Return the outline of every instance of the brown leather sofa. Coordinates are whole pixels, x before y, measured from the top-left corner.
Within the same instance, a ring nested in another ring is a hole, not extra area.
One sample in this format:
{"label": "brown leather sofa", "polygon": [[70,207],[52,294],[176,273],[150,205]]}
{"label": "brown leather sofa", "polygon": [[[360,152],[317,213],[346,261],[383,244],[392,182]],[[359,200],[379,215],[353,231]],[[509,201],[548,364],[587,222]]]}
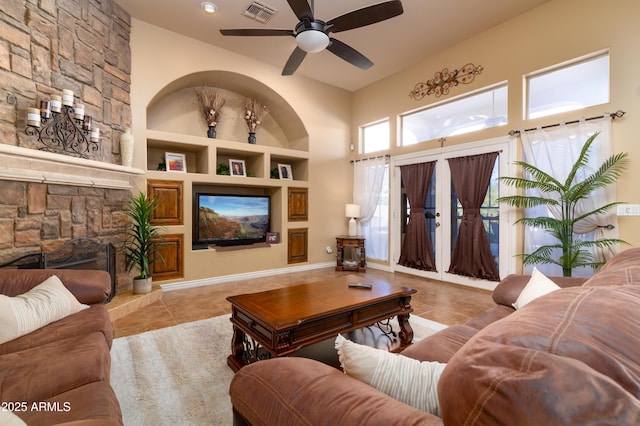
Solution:
{"label": "brown leather sofa", "polygon": [[229,386],[235,424],[275,425],[531,425],[640,424],[640,253],[640,248],[633,248],[618,254],[590,279],[578,278],[552,278],[562,289],[536,299],[517,311],[511,306],[531,277],[520,275],[511,275],[502,280],[492,294],[496,306],[465,324],[451,326],[405,349],[401,354],[423,361],[438,361],[448,363],[438,383],[438,395],[442,418],[417,410],[392,398],[330,366],[305,358],[283,358],[257,362],[240,369]]}
{"label": "brown leather sofa", "polygon": [[109,381],[111,364],[110,349],[113,337],[110,319],[104,302],[110,293],[111,281],[109,274],[105,271],[0,269],[0,293],[11,297],[25,293],[52,275],[57,275],[65,286],[81,303],[90,305],[90,307],[30,333],[0,345],[0,399],[5,409],[11,408],[14,413],[30,426],[40,425],[79,424],[122,425],[122,417],[118,401]]}

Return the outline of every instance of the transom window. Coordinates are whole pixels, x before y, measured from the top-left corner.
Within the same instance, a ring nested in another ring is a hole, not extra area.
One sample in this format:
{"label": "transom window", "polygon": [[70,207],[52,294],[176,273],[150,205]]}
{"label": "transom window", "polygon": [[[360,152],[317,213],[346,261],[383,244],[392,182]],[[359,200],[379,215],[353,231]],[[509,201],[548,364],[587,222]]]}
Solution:
{"label": "transom window", "polygon": [[390,148],[389,121],[388,119],[382,121],[361,127],[362,137],[362,153],[369,153],[378,151],[387,150]]}
{"label": "transom window", "polygon": [[527,86],[527,118],[532,119],[568,111],[580,109],[609,102],[609,53],[607,52],[569,63],[557,66],[550,70],[535,73],[525,77]]}
{"label": "transom window", "polygon": [[496,87],[433,106],[401,116],[402,146],[412,145],[421,142],[456,135],[507,124],[508,119],[507,110],[507,84]]}

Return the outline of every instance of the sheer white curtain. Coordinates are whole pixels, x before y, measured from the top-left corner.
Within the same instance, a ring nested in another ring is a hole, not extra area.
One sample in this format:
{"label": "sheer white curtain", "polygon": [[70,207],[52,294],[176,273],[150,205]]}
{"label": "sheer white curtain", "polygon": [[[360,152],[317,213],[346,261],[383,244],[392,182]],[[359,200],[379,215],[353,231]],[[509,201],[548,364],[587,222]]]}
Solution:
{"label": "sheer white curtain", "polygon": [[[525,132],[521,132],[525,161],[556,177],[559,181],[564,181],[579,155],[586,140],[596,132],[600,132],[590,149],[590,160],[582,175],[575,178],[582,180],[597,169],[604,160],[612,155],[611,128],[611,119],[606,117],[601,120],[587,121],[583,120],[577,125],[564,125],[554,128]],[[618,223],[615,209],[611,209],[606,215],[594,215],[577,224],[575,230],[579,239],[618,238]],[[615,183],[590,194],[589,198],[578,204],[578,214],[593,210],[599,206],[615,201],[616,192]],[[554,238],[541,229],[526,227],[524,235],[524,253],[530,253],[540,246],[556,242]],[[525,214],[529,217],[548,215],[559,218],[559,213],[544,206],[528,209]],[[617,246],[606,249],[596,249],[593,254],[598,261],[608,259],[619,250]],[[556,265],[535,265],[542,272],[549,275],[562,275],[562,269]],[[579,268],[573,271],[573,276],[591,276],[594,271],[590,268]],[[533,266],[528,266],[524,272],[531,273]],[[612,224],[611,230],[605,227]]]}
{"label": "sheer white curtain", "polygon": [[361,216],[359,220],[360,234],[365,237],[365,248],[368,258],[383,260],[388,260],[388,189],[389,185],[388,176],[388,164],[385,158],[354,162],[354,175],[353,202],[361,207]]}

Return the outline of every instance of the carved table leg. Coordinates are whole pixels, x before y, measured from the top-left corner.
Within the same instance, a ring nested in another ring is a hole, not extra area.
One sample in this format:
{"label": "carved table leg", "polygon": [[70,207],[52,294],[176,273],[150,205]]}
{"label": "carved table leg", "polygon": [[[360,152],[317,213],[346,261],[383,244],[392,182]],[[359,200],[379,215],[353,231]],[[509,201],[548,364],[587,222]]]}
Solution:
{"label": "carved table leg", "polygon": [[243,331],[235,325],[233,325],[233,334],[231,344],[231,355],[228,356],[227,361],[228,366],[235,372],[236,372],[245,365],[244,361],[245,357],[245,344],[244,346],[245,335],[244,331]]}
{"label": "carved table leg", "polygon": [[401,314],[397,316],[397,319],[400,327],[399,336],[401,344],[401,347],[409,346],[412,342],[414,334],[413,335],[413,330],[409,322],[410,314]]}

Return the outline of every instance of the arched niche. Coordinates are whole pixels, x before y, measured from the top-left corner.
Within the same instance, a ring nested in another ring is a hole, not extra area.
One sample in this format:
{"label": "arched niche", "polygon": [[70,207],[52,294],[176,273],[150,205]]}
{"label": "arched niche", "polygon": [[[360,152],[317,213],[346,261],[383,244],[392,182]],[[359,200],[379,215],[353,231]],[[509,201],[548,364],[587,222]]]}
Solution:
{"label": "arched niche", "polygon": [[257,132],[258,144],[308,151],[308,134],[299,116],[284,98],[265,84],[248,76],[233,72],[212,70],[189,74],[170,83],[157,93],[147,107],[147,129],[198,136],[206,136],[207,127],[199,112],[195,89],[204,85],[217,88],[226,99],[217,128],[217,138],[242,142],[247,140],[248,132],[243,118],[244,114],[243,104],[246,98],[254,98],[268,107],[269,113]]}

